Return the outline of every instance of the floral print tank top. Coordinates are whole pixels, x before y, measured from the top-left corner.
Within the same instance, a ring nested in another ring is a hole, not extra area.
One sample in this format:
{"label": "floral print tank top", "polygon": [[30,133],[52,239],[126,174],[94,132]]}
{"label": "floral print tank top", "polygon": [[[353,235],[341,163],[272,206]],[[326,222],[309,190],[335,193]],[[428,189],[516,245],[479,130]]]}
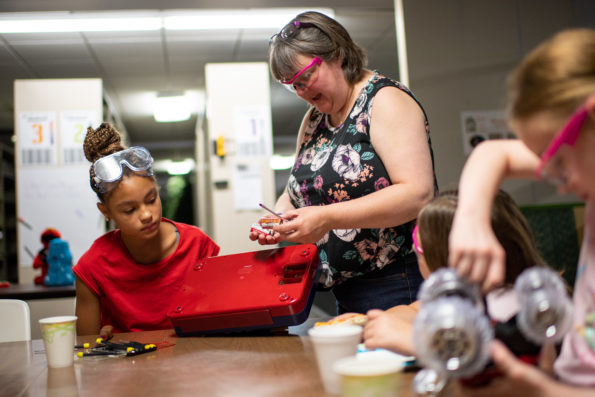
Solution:
{"label": "floral print tank top", "polygon": [[[325,205],[349,200],[361,197],[391,185],[390,177],[381,160],[375,152],[370,139],[370,123],[371,111],[375,94],[384,87],[395,87],[408,94],[422,107],[412,93],[400,83],[374,72],[368,83],[362,90],[346,120],[337,129],[328,125],[327,116],[316,109],[312,109],[299,152],[288,182],[287,190],[293,206],[297,208],[308,206]],[[406,224],[380,229],[365,229],[333,230],[327,233],[317,244],[320,254],[322,270],[320,282],[324,287],[329,288],[349,278],[356,277],[395,262],[411,252],[412,243],[411,239],[412,221]],[[426,116],[426,133],[430,149],[429,125]]]}

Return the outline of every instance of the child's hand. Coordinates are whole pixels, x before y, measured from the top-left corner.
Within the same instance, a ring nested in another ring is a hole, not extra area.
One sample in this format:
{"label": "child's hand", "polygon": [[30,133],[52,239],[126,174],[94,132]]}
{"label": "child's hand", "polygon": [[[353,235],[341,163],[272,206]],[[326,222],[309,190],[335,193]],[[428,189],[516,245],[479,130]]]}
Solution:
{"label": "child's hand", "polygon": [[100,337],[104,340],[108,340],[112,338],[113,336],[113,326],[109,325],[106,325],[101,328],[99,333]]}
{"label": "child's hand", "polygon": [[492,357],[495,364],[503,375],[494,379],[485,387],[461,387],[461,391],[464,396],[472,396],[476,397],[491,396],[521,396],[525,397],[540,396],[560,396],[558,388],[561,385],[534,366],[526,364],[517,359],[500,341],[496,340],[492,343]]}
{"label": "child's hand", "polygon": [[366,349],[371,350],[382,348],[396,352],[400,354],[413,355],[412,326],[412,316],[408,313],[398,313],[374,309],[367,312],[368,321],[364,329],[364,342]]}

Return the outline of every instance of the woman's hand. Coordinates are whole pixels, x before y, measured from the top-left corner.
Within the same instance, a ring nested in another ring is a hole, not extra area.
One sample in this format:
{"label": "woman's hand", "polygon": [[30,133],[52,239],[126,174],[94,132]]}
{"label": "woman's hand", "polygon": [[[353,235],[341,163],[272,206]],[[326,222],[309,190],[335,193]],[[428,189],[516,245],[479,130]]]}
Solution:
{"label": "woman's hand", "polygon": [[468,277],[470,281],[479,283],[485,293],[502,284],[505,274],[505,252],[496,237],[489,222],[483,224],[472,216],[455,216],[449,237],[449,264],[464,276]]}
{"label": "woman's hand", "polygon": [[[250,231],[249,238],[253,241],[257,241],[261,245],[266,245],[275,244],[279,243],[282,239],[280,234],[276,232],[270,235],[256,231]],[[272,219],[279,218],[272,215],[266,215],[261,218],[261,222],[264,219]]]}
{"label": "woman's hand", "polygon": [[284,221],[281,225],[275,226],[273,230],[281,236],[282,240],[298,243],[315,243],[322,239],[326,233],[330,230],[328,215],[327,206],[310,206],[288,211],[283,214]]}
{"label": "woman's hand", "polygon": [[363,335],[366,349],[373,350],[373,349],[382,348],[396,352],[400,354],[413,355],[412,325],[415,312],[409,309],[401,312],[376,310],[376,309],[367,312],[368,321],[365,326]]}
{"label": "woman's hand", "polygon": [[255,241],[259,241],[257,242],[261,245],[267,245],[276,244],[283,240],[281,237],[280,233],[276,232],[275,231],[273,235],[268,235],[261,233],[253,231],[251,231],[249,235],[250,240]]}

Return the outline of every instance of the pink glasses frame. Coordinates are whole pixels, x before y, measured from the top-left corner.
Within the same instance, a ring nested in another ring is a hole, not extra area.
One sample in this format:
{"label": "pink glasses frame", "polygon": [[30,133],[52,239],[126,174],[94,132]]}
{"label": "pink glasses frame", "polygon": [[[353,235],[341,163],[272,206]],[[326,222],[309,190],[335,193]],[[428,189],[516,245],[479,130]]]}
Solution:
{"label": "pink glasses frame", "polygon": [[541,156],[541,160],[536,172],[538,178],[545,178],[544,169],[546,165],[558,151],[563,144],[570,146],[574,146],[578,138],[580,132],[588,116],[588,109],[584,106],[582,106],[572,114],[566,124],[557,134],[548,146]]}
{"label": "pink glasses frame", "polygon": [[417,236],[418,235],[418,231],[419,229],[417,223],[413,230],[412,235],[412,239],[414,248],[419,254],[423,255],[423,250],[419,243]]}
{"label": "pink glasses frame", "polygon": [[284,84],[289,85],[293,84],[297,78],[301,75],[307,70],[315,65],[319,65],[322,63],[322,59],[318,57],[314,57],[311,63],[309,64],[298,72],[289,80],[280,80],[280,83]]}

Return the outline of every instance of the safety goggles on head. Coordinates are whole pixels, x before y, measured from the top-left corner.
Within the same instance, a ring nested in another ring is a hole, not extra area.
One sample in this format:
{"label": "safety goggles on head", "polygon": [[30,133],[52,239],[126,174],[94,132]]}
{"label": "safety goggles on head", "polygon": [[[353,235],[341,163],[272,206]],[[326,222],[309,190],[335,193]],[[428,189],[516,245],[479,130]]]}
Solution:
{"label": "safety goggles on head", "polygon": [[421,255],[423,255],[423,250],[420,244],[419,243],[418,236],[419,230],[418,225],[416,225],[413,230],[412,235],[413,246],[416,251]]}
{"label": "safety goggles on head", "polygon": [[588,116],[588,111],[585,106],[581,106],[578,110],[575,111],[568,120],[566,124],[557,134],[543,153],[541,157],[540,163],[536,171],[537,177],[551,183],[556,186],[565,186],[568,182],[568,177],[560,155],[563,144],[573,148],[577,140],[580,132]]}
{"label": "safety goggles on head", "polygon": [[287,80],[280,80],[279,82],[285,86],[289,90],[293,92],[297,92],[297,90],[302,90],[308,87],[315,70],[313,67],[318,66],[322,63],[322,59],[318,57],[314,57],[311,63],[306,66],[296,73],[291,79]]}
{"label": "safety goggles on head", "polygon": [[94,176],[94,180],[97,187],[104,192],[108,190],[106,184],[119,180],[122,176],[124,171],[123,166],[127,167],[132,171],[139,173],[146,176],[153,176],[152,166],[153,160],[148,150],[142,147],[136,146],[109,155],[99,159],[93,164]]}
{"label": "safety goggles on head", "polygon": [[270,37],[269,41],[269,45],[271,45],[277,40],[284,40],[288,38],[293,37],[300,28],[317,27],[314,24],[306,22],[302,22],[295,20],[293,20],[282,28],[280,32]]}

